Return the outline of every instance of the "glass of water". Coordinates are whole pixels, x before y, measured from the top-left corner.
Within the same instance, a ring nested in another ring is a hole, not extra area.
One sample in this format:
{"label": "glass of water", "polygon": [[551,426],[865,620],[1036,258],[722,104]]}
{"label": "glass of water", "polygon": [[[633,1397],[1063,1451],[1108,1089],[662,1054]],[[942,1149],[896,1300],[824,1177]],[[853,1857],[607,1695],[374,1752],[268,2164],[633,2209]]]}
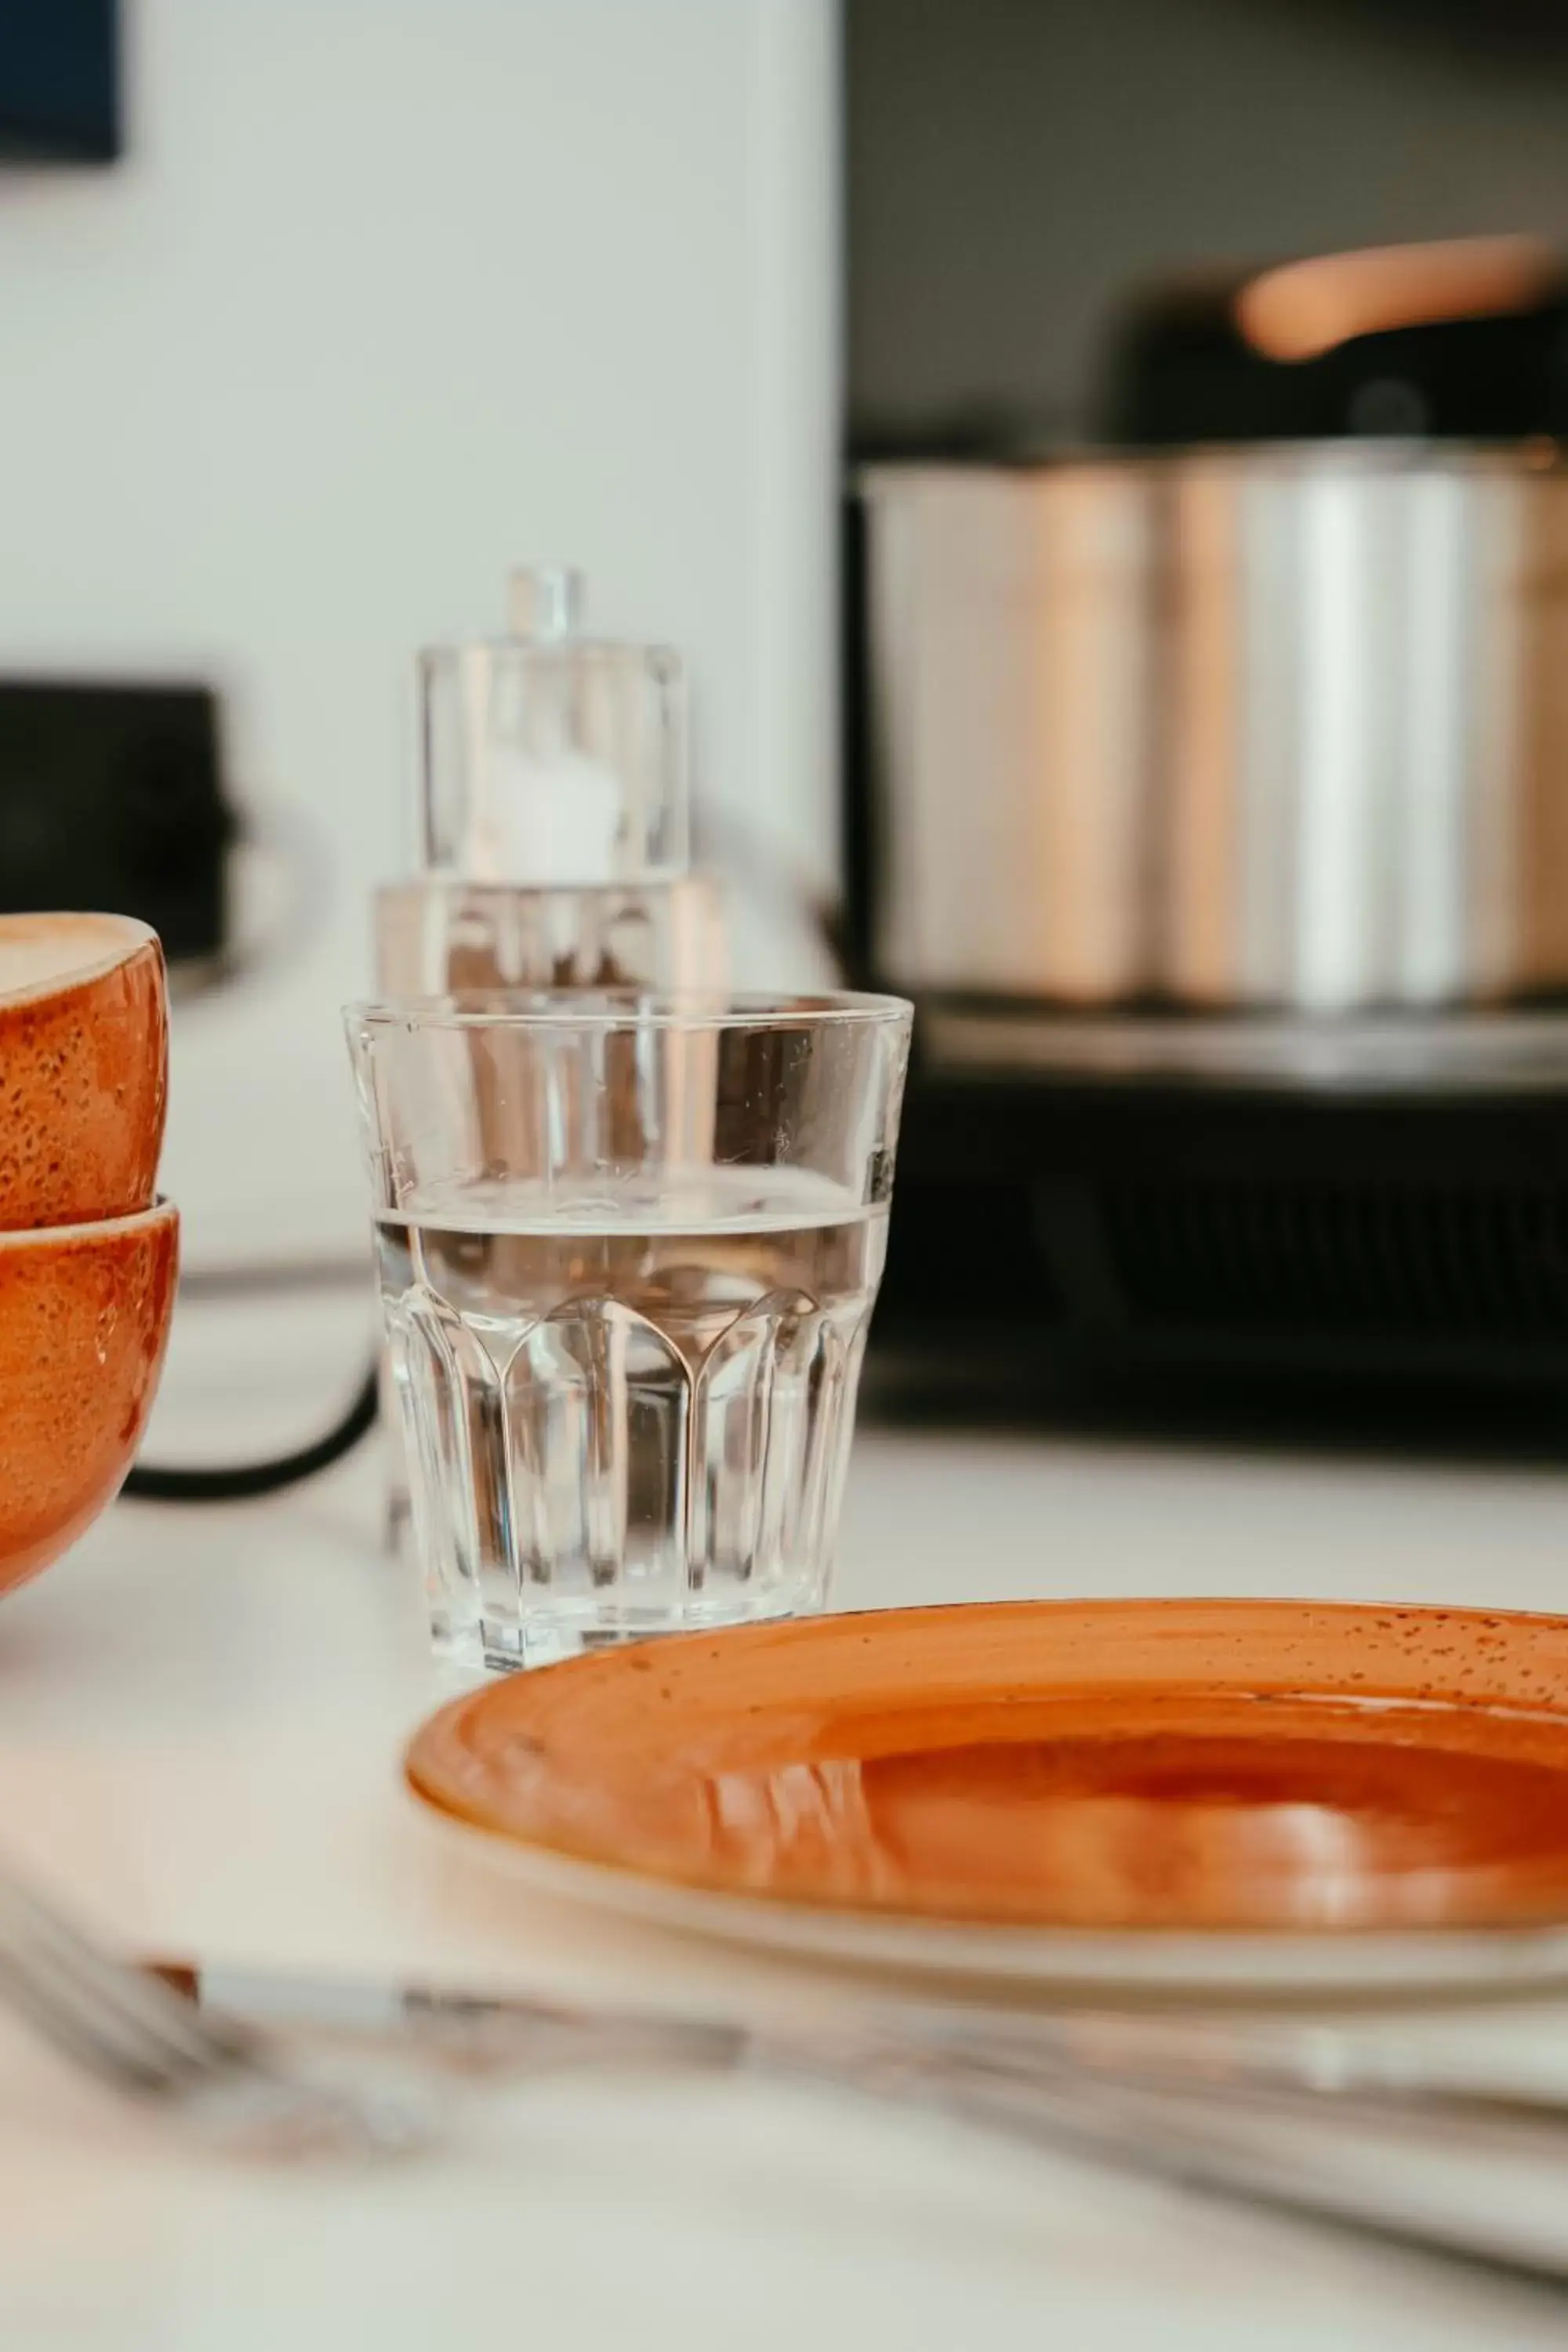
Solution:
{"label": "glass of water", "polygon": [[911,1013],[899,999],[850,995],[721,998],[570,990],[353,1006],[345,1016],[372,1176],[382,1295],[408,1460],[415,1525],[438,1646],[466,1664],[510,1669],[663,1631],[707,1628],[817,1609],[826,1596],[866,1330],[881,1272]]}

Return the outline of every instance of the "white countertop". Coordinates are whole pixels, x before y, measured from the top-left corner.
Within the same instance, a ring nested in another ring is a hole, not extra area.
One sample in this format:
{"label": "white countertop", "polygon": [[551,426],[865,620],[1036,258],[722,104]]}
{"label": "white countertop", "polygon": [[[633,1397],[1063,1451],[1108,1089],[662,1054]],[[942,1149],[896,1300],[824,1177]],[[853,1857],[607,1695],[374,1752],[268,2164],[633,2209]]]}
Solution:
{"label": "white countertop", "polygon": [[[523,2340],[580,2348],[895,2344],[901,2349],[1029,2340],[1095,2352],[1137,2347],[1527,2347],[1568,2342],[1568,2305],[984,2140],[934,2120],[885,2117],[808,2095],[740,2084],[561,2084],[501,2105],[444,2153],[373,2178],[253,2172],[197,2161],[0,2027],[0,2342],[26,2352],[298,2352]],[[265,1505],[196,1512],[121,1504],[70,1559],[0,1610],[0,1791],[5,1847],[101,1922],[149,1949],[632,1997],[727,1998],[781,1980],[764,1965],[522,1892],[438,1840],[398,1793],[395,1756],[436,1692],[417,1603],[378,1544],[379,1465],[370,1454],[309,1488]],[[851,1484],[837,1599],[847,1604],[1082,1591],[1286,1591],[1555,1606],[1568,1588],[1568,1486],[1545,1474],[1258,1458],[1077,1441],[886,1434],[863,1435]],[[1568,2050],[1568,2023],[1544,2007],[1531,2030]]]}

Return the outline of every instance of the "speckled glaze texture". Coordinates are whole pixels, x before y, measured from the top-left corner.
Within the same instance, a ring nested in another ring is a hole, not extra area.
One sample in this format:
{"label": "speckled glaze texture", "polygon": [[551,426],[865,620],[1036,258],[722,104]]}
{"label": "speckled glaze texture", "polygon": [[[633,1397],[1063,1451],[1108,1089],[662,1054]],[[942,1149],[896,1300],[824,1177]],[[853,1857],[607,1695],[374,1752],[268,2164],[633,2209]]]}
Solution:
{"label": "speckled glaze texture", "polygon": [[839,1909],[1036,1928],[1352,1930],[1568,1921],[1568,1619],[1511,1613],[1215,1601],[995,1605],[839,1617],[661,1641],[511,1678],[458,1700],[426,1724],[407,1756],[409,1783],[424,1801],[475,1827],[546,1850],[689,1886]]}
{"label": "speckled glaze texture", "polygon": [[33,986],[0,992],[0,1229],[11,1230],[123,1216],[147,1208],[153,1199],[164,1123],[167,1077],[167,1021],[163,956],[154,934],[126,919],[19,916],[0,919],[0,950],[19,950],[31,938],[51,930],[79,931],[79,975],[66,972]]}
{"label": "speckled glaze texture", "polygon": [[116,1494],[136,1450],[154,1395],[167,1337],[176,1278],[178,1221],[174,1207],[162,1203],[136,1217],[68,1228],[0,1234],[0,1592],[35,1575],[79,1536]]}

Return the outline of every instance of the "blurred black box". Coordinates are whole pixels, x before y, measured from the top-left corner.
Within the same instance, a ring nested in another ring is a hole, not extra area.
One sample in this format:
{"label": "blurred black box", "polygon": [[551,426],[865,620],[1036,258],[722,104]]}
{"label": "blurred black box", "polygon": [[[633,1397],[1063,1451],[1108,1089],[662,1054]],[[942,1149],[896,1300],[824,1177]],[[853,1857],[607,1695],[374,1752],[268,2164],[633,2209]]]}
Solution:
{"label": "blurred black box", "polygon": [[76,908],[132,914],[157,929],[171,963],[216,958],[226,948],[228,925],[226,868],[236,820],[224,797],[218,707],[215,693],[203,686],[0,680],[0,913]]}
{"label": "blurred black box", "polygon": [[116,161],[121,151],[118,0],[0,0],[0,160],[21,163],[103,164]]}

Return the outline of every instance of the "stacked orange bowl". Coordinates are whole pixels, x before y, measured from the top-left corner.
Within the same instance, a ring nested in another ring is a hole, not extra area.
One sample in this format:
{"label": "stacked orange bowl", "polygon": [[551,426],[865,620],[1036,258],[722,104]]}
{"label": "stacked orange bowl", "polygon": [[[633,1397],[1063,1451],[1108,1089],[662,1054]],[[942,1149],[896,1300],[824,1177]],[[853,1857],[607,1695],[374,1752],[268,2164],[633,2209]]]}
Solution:
{"label": "stacked orange bowl", "polygon": [[155,933],[132,919],[94,913],[0,917],[0,1592],[36,1574],[75,1540],[117,1494],[140,1443],[162,1368],[177,1272],[178,1215],[153,1192],[167,1102],[167,1021],[163,961]]}

